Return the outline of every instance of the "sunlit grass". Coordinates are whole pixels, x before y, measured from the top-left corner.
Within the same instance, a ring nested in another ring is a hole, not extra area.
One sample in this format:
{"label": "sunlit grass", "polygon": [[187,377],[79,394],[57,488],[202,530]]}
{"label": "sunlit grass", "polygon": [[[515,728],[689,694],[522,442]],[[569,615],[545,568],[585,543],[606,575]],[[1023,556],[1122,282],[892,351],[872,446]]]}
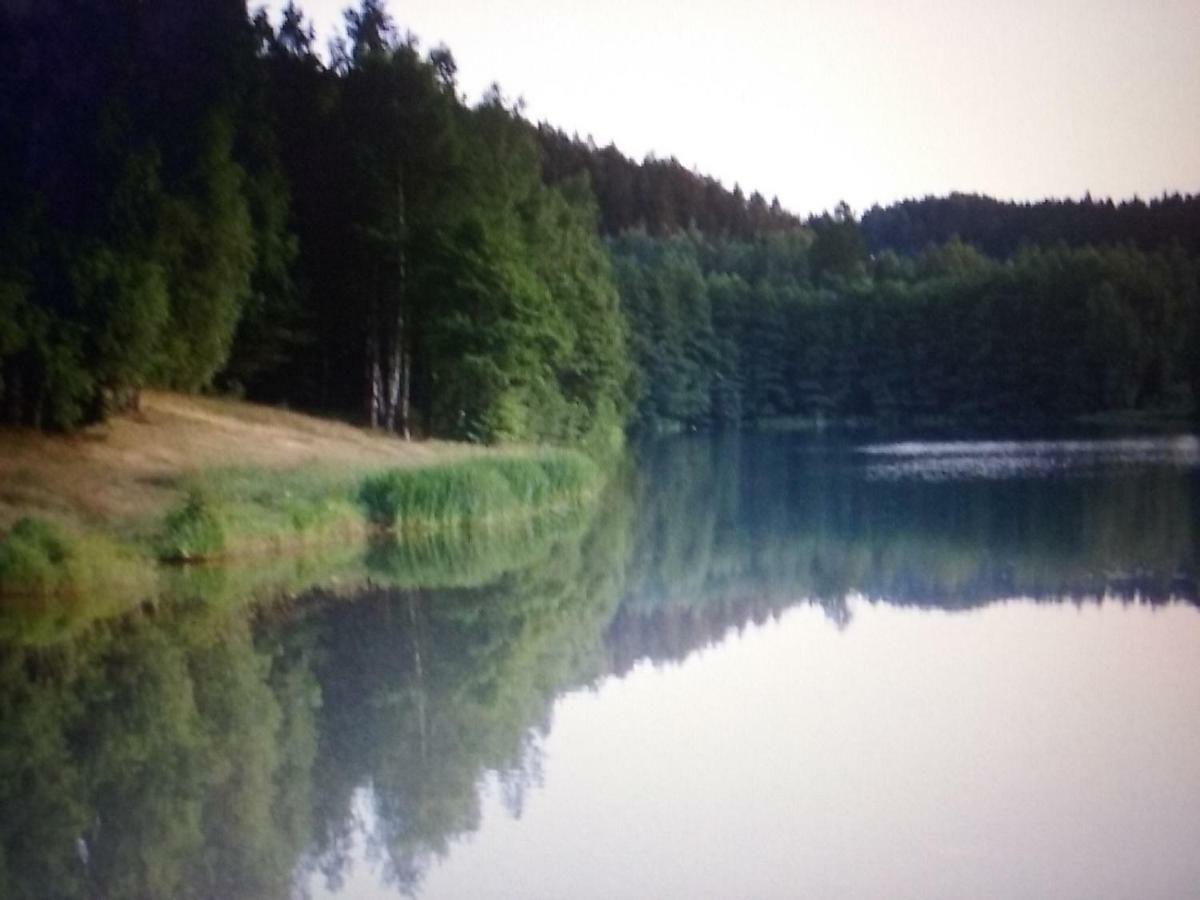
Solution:
{"label": "sunlit grass", "polygon": [[261,555],[284,551],[291,552],[336,537],[363,533],[366,522],[355,498],[364,473],[349,467],[309,466],[290,470],[266,470],[253,468],[219,469],[188,477],[184,482],[185,496],[183,502],[168,513],[152,540],[157,555],[164,560],[181,562]]}
{"label": "sunlit grass", "polygon": [[10,631],[19,633],[25,642],[45,642],[97,619],[116,614],[157,595],[158,575],[152,558],[138,548],[93,532],[80,532],[47,520],[24,518],[0,539],[0,638]]}
{"label": "sunlit grass", "polygon": [[464,526],[487,526],[581,503],[597,488],[600,479],[597,465],[581,454],[563,450],[504,459],[477,459],[451,465],[385,472],[365,480],[358,495],[371,523],[403,532],[436,530]]}
{"label": "sunlit grass", "polygon": [[0,543],[0,585],[16,587],[18,592],[36,595],[80,593],[89,584],[108,582],[119,583],[132,590],[147,585],[139,573],[146,561],[143,555],[100,534],[71,532],[60,526],[43,520],[27,518],[18,522]]}
{"label": "sunlit grass", "polygon": [[476,587],[492,583],[506,573],[542,563],[559,540],[580,534],[589,520],[582,507],[556,512],[547,512],[524,520],[510,520],[504,525],[481,530],[446,530],[383,536],[373,541],[365,557],[365,574],[370,583],[397,589],[422,588],[457,588]]}
{"label": "sunlit grass", "polygon": [[[578,510],[599,487],[600,471],[590,458],[572,451],[474,447],[436,442],[409,443],[344,424],[243,403],[147,392],[141,412],[73,437],[36,434],[27,430],[0,429],[0,614],[23,609],[57,622],[50,629],[128,608],[147,599],[176,594],[270,593],[272,583],[288,592],[339,578],[363,580],[387,574],[387,582],[417,584],[426,574],[443,581],[455,577],[451,570],[495,571],[503,556],[519,556],[534,543],[526,532],[537,518]],[[371,574],[364,561],[370,533],[387,529],[409,544]],[[454,547],[467,533],[487,529],[498,539]],[[234,456],[245,463],[235,467],[220,464]]]}
{"label": "sunlit grass", "polygon": [[0,534],[24,517],[33,516],[113,533],[134,533],[178,506],[197,478],[202,480],[237,461],[245,470],[260,473],[342,467],[354,473],[443,463],[494,453],[489,449],[435,440],[404,442],[395,436],[313,416],[242,402],[145,390],[139,412],[117,416],[73,435],[47,434],[28,429],[0,428]]}
{"label": "sunlit grass", "polygon": [[[571,451],[521,451],[430,466],[388,469],[317,465],[278,470],[243,467],[211,470],[179,478],[180,502],[166,514],[124,530],[80,527],[43,518],[24,518],[0,538],[0,593],[6,612],[23,611],[45,618],[51,633],[162,596],[226,597],[279,595],[346,582],[403,585],[479,583],[542,551],[547,536],[571,529],[602,481],[598,466],[585,456]],[[392,532],[392,538],[368,546],[367,536],[380,529]]]}

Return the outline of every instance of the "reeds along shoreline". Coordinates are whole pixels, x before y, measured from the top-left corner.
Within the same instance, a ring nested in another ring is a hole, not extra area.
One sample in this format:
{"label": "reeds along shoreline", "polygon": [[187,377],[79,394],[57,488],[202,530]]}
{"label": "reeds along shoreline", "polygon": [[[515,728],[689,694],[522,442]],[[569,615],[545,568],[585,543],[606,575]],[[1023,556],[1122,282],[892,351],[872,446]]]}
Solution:
{"label": "reeds along shoreline", "polygon": [[352,541],[366,545],[370,534],[391,533],[401,542],[436,535],[446,541],[524,525],[541,517],[585,506],[602,486],[600,466],[579,452],[553,449],[395,469],[311,466],[279,471],[251,468],[207,471],[185,479],[183,501],[157,521],[142,523],[131,536],[92,531],[26,517],[0,539],[0,597],[116,608],[155,598],[161,593],[162,574],[172,563],[219,563],[304,554]]}

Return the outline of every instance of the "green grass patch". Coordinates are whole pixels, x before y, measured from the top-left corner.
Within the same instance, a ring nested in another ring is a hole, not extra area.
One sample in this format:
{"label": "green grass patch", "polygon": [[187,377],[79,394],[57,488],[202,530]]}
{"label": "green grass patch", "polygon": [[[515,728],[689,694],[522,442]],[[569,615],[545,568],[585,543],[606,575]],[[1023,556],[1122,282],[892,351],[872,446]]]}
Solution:
{"label": "green grass patch", "polygon": [[0,582],[7,587],[23,585],[28,593],[39,594],[51,592],[64,575],[71,550],[67,538],[58,528],[40,520],[25,518],[17,523],[0,546]]}
{"label": "green grass patch", "polygon": [[116,614],[157,595],[157,574],[150,559],[133,548],[96,533],[81,533],[41,519],[24,518],[0,539],[0,637],[18,635],[26,643],[47,643],[97,619]]}
{"label": "green grass patch", "polygon": [[187,493],[184,502],[167,516],[152,541],[158,558],[170,561],[204,561],[298,549],[330,540],[337,535],[363,530],[363,516],[355,499],[362,473],[323,466],[311,466],[291,470],[231,469],[214,470],[193,476],[183,483]]}
{"label": "green grass patch", "polygon": [[44,520],[25,518],[20,521],[0,541],[0,594],[22,594],[42,596],[54,594],[77,594],[97,584],[127,587],[132,590],[147,586],[147,580],[142,574],[147,560],[129,547],[121,545],[99,534],[74,532]]}
{"label": "green grass patch", "polygon": [[365,479],[357,496],[372,524],[402,531],[425,531],[459,527],[487,527],[516,519],[526,518],[551,509],[562,509],[577,505],[595,490],[600,480],[597,465],[580,453],[556,451],[542,454],[496,459],[481,458],[450,465],[388,471]]}
{"label": "green grass patch", "polygon": [[563,538],[578,538],[590,520],[583,506],[561,511],[550,511],[530,518],[507,520],[505,526],[479,530],[430,531],[397,536],[393,534],[381,536],[372,541],[365,556],[365,576],[370,583],[397,589],[435,589],[477,587],[493,583],[507,573],[544,562]]}
{"label": "green grass patch", "polygon": [[[176,481],[182,499],[166,515],[122,531],[86,530],[40,519],[25,518],[0,539],[0,630],[23,630],[30,615],[48,635],[64,633],[82,622],[125,609],[145,600],[184,597],[237,602],[239,597],[259,598],[296,594],[313,587],[337,588],[370,582],[403,585],[476,584],[505,572],[512,562],[541,554],[551,538],[574,527],[603,481],[598,465],[581,453],[555,450],[471,458],[441,465],[387,470],[312,465],[289,470],[233,468],[201,472]],[[367,539],[374,527],[392,531],[391,539],[368,550]],[[222,565],[159,567],[158,562],[218,562]]]}
{"label": "green grass patch", "polygon": [[165,518],[150,541],[156,556],[164,561],[187,562],[257,556],[327,543],[337,536],[363,533],[369,525],[411,532],[463,526],[488,526],[578,504],[599,482],[599,469],[587,456],[566,450],[504,457],[470,459],[448,464],[370,472],[317,465],[290,470],[226,469],[201,473],[184,481],[185,500]]}
{"label": "green grass patch", "polygon": [[215,499],[207,492],[197,489],[190,489],[182,505],[171,512],[166,518],[158,547],[158,555],[167,561],[187,561],[217,558],[225,551],[227,536],[226,516]]}
{"label": "green grass patch", "polygon": [[336,541],[298,553],[264,555],[245,559],[231,558],[216,565],[164,567],[160,577],[162,599],[172,602],[202,603],[208,606],[231,607],[253,605],[268,605],[316,590],[338,593],[351,592],[368,584],[364,569],[365,543],[357,541]]}

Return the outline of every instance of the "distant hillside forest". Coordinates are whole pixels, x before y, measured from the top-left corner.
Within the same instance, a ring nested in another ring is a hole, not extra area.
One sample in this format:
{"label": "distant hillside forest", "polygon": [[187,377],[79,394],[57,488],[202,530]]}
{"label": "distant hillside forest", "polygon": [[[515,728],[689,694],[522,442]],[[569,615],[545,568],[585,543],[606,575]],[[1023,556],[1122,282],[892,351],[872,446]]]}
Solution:
{"label": "distant hillside forest", "polygon": [[496,88],[472,106],[461,98],[449,49],[425,49],[398,27],[380,0],[347,11],[344,31],[323,54],[301,10],[289,4],[278,27],[237,0],[48,0],[4,5],[0,19],[0,300],[0,421],[66,430],[133,406],[143,386],[222,391],[345,417],[387,430],[483,441],[507,439],[613,446],[628,426],[654,430],[752,425],[780,417],[1041,418],[1127,410],[1191,412],[1200,392],[1200,196],[1166,197],[1149,203],[1082,200],[1017,204],[964,195],[908,201],[857,217],[846,207],[803,221],[755,192],[748,197],[671,159],[633,159],[528,120]]}

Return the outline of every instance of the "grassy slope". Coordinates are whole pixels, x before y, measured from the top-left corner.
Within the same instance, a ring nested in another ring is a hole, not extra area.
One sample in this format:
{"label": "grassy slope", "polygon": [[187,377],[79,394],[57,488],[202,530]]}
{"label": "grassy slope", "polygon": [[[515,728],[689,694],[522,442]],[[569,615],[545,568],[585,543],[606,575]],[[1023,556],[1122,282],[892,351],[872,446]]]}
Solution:
{"label": "grassy slope", "polygon": [[434,441],[409,443],[341,423],[246,403],[146,391],[140,413],[120,417],[70,436],[43,434],[29,430],[0,429],[0,530],[6,530],[22,516],[34,515],[61,523],[124,530],[163,515],[182,501],[188,477],[216,468],[247,467],[283,470],[312,465],[361,469],[396,468],[452,461],[493,452],[468,445]]}
{"label": "grassy slope", "polygon": [[[232,560],[258,557],[257,570],[320,548],[313,560],[355,548],[370,529],[388,528],[400,535],[518,523],[533,515],[572,506],[598,487],[597,468],[581,454],[516,447],[492,449],[444,442],[409,442],[335,422],[244,403],[147,391],[140,411],[72,436],[46,435],[24,430],[0,430],[0,596],[75,598],[95,607],[116,608],[160,592],[174,580],[157,567],[156,560]],[[288,565],[286,582],[297,580]]]}

